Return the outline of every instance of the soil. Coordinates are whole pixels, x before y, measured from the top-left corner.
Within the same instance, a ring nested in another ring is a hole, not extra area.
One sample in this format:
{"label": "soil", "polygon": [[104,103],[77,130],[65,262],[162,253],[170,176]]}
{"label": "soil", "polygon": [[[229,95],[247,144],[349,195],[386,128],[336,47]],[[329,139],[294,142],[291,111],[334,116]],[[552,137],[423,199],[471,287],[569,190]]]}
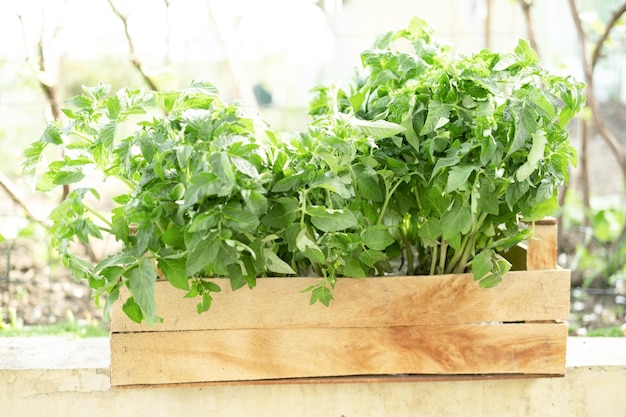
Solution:
{"label": "soil", "polygon": [[[43,242],[32,239],[17,239],[12,246],[5,241],[0,244],[0,305],[2,312],[2,318],[5,323],[10,322],[10,314],[14,314],[21,324],[29,325],[62,322],[70,320],[84,321],[102,320],[102,309],[97,307],[92,297],[92,292],[85,281],[77,282],[68,269],[59,264],[58,260],[52,260],[48,249]],[[7,265],[11,266],[7,275]]]}

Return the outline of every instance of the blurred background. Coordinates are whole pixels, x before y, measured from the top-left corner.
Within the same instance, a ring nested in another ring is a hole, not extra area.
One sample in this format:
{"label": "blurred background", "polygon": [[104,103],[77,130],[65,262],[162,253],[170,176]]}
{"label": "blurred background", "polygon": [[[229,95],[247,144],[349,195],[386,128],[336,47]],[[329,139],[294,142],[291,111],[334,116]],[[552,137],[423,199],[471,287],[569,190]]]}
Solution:
{"label": "blurred background", "polygon": [[571,140],[579,151],[579,162],[569,187],[561,192],[563,210],[559,214],[560,266],[572,269],[572,310],[570,325],[571,335],[624,335],[626,252],[626,221],[624,179],[626,172],[626,65],[626,1],[615,0],[343,0],[0,0],[0,253],[0,336],[39,325],[55,323],[85,332],[85,323],[101,328],[101,311],[92,301],[88,286],[74,281],[48,249],[44,227],[39,223],[57,202],[30,190],[20,177],[23,150],[42,133],[47,121],[62,118],[63,101],[98,83],[111,84],[113,91],[123,88],[178,89],[196,80],[213,82],[226,100],[242,99],[252,105],[275,130],[301,130],[308,119],[306,112],[311,89],[319,84],[348,83],[360,61],[360,52],[370,47],[379,34],[405,28],[413,15],[422,18],[434,29],[436,37],[452,45],[455,54],[475,54],[485,47],[502,53],[512,50],[520,37],[529,40],[545,66],[587,83],[588,108],[571,125]]}

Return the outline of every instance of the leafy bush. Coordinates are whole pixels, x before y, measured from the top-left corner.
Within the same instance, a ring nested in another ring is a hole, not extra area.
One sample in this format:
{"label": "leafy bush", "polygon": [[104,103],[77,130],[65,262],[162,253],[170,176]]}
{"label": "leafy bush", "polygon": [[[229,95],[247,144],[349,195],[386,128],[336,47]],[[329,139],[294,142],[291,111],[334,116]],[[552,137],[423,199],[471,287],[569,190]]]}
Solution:
{"label": "leafy bush", "polygon": [[[120,287],[127,286],[131,295],[123,309],[135,321],[158,322],[154,293],[159,274],[190,297],[199,296],[198,312],[208,311],[219,283],[205,277],[229,277],[232,288],[253,287],[258,276],[316,275],[322,280],[311,289],[313,302],[330,303],[336,278],[391,274],[430,274],[471,272],[484,288],[497,284],[510,266],[500,253],[532,235],[532,229],[519,226],[520,220],[531,222],[557,210],[557,188],[567,180],[567,166],[576,159],[565,128],[582,104],[581,83],[545,72],[526,42],[521,41],[513,53],[501,55],[486,50],[470,57],[454,57],[433,39],[425,23],[415,18],[407,29],[387,34],[361,56],[365,67],[348,92],[332,86],[320,86],[311,107],[312,120],[306,131],[281,137],[240,103],[225,103],[210,83],[198,82],[178,91],[122,90],[112,95],[105,84],[88,89],[68,102],[68,124],[52,123],[27,152],[25,175],[33,177],[47,145],[60,146],[65,156],[49,164],[38,183],[43,191],[82,182],[93,168],[103,176],[119,178],[127,190],[113,199],[116,206],[109,217],[87,205],[87,196],[100,197],[95,187],[75,188],[51,214],[53,243],[78,279],[88,279],[97,296],[108,293],[106,311],[118,299]],[[72,252],[72,242],[102,238],[111,233],[123,248],[95,265]],[[408,40],[416,51],[411,54],[392,49],[392,41]]]}

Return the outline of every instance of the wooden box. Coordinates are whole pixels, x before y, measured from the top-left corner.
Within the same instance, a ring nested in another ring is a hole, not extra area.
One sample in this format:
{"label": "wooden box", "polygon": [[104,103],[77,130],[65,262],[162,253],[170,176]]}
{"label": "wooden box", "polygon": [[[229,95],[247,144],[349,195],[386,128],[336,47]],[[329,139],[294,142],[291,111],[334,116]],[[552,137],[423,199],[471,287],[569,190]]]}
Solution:
{"label": "wooden box", "polygon": [[409,380],[426,376],[473,377],[480,376],[564,376],[569,306],[570,272],[556,267],[556,224],[537,225],[536,239],[528,242],[525,270],[508,272],[502,284],[490,289],[480,289],[470,274],[434,276],[391,277],[338,280],[330,307],[319,304],[309,305],[310,294],[299,292],[318,282],[318,278],[265,278],[257,280],[257,288],[231,291],[226,280],[222,284],[223,292],[215,294],[212,309],[201,315],[196,314],[195,299],[182,299],[183,293],[164,282],[157,282],[157,305],[164,322],[152,328],[131,322],[121,310],[122,300],[115,305],[111,326],[111,386],[116,387],[177,384],[288,382],[360,381],[381,378],[385,380]]}

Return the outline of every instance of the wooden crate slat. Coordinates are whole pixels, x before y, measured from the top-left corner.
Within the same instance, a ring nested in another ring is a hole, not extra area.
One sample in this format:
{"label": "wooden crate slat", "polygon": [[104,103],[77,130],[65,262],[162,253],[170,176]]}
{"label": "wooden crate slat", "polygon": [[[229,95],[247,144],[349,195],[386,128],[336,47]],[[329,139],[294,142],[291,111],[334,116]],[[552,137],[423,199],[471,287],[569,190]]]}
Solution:
{"label": "wooden crate slat", "polygon": [[537,222],[529,227],[533,229],[533,237],[526,242],[527,248],[527,253],[526,268],[528,271],[547,270],[557,269],[557,223],[555,218],[548,218]]}
{"label": "wooden crate slat", "polygon": [[111,337],[111,353],[112,357],[111,386],[151,384],[194,383],[216,381],[237,381],[291,378],[394,374],[510,374],[563,375],[565,368],[565,356],[567,329],[566,324],[485,324],[417,326],[399,326],[375,328],[331,328],[213,330],[176,332],[113,333]]}
{"label": "wooden crate slat", "polygon": [[228,280],[221,280],[222,292],[215,294],[211,310],[199,316],[196,312],[196,299],[183,299],[184,292],[173,288],[166,282],[158,282],[157,300],[158,314],[164,318],[164,323],[152,327],[134,323],[127,318],[121,309],[125,295],[113,307],[112,332],[217,329],[306,327],[326,326],[331,327],[367,327],[391,325],[454,324],[494,321],[508,322],[550,320],[564,320],[568,318],[570,274],[566,269],[553,271],[513,272],[507,274],[502,284],[490,289],[481,289],[469,274],[455,275],[371,278],[361,279],[339,279],[333,294],[334,298],[329,307],[319,304],[309,305],[310,294],[299,291],[320,281],[316,278],[261,278],[253,290],[244,288],[231,292]]}

